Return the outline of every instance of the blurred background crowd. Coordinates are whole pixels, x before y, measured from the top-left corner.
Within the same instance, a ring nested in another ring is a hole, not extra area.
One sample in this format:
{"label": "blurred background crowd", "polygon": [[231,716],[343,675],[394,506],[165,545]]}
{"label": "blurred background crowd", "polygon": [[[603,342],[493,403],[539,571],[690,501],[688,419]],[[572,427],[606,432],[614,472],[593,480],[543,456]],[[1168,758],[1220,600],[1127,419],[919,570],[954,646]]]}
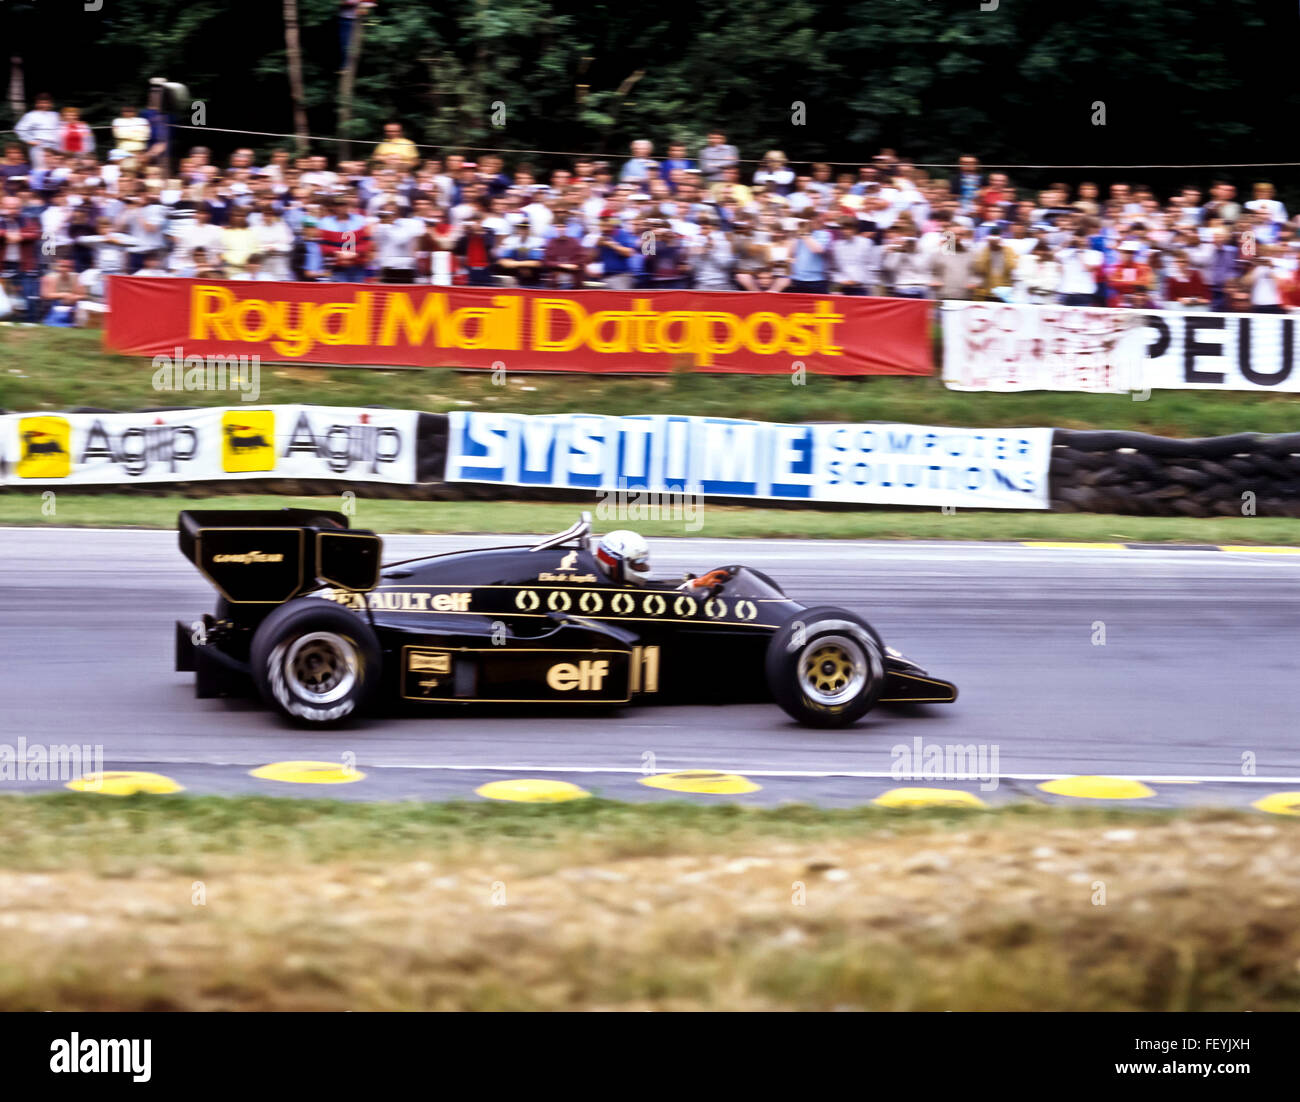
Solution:
{"label": "blurred background crowd", "polygon": [[1277,312],[1300,309],[1300,217],[1290,216],[1267,180],[1157,191],[1141,183],[1060,182],[1031,190],[966,154],[950,169],[922,168],[886,148],[859,165],[797,162],[775,149],[745,159],[721,129],[697,147],[638,139],[622,158],[548,156],[544,167],[523,157],[419,148],[392,122],[369,144],[365,160],[239,148],[217,163],[208,147],[180,146],[160,112],[124,106],[109,127],[89,129],[77,110],[41,95],[4,140],[0,166],[0,315],[9,321],[91,325],[105,310],[105,276],[118,273],[165,277],[543,287],[828,293],[1152,309]]}

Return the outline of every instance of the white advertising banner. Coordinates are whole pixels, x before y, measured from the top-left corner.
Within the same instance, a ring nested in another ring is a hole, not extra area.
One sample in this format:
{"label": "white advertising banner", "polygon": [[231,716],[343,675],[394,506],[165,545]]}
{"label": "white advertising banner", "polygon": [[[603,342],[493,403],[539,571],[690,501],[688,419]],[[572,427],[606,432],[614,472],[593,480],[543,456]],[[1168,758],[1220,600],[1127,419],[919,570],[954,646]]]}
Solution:
{"label": "white advertising banner", "polygon": [[19,413],[0,416],[0,485],[126,484],[257,478],[318,479],[413,483],[416,478],[416,412],[381,409],[295,405],[273,405],[120,413]]}
{"label": "white advertising banner", "polygon": [[445,480],[628,493],[684,493],[745,498],[973,508],[1048,509],[1048,477],[1052,429],[970,429],[877,423],[847,424],[784,424],[702,417],[562,414],[542,416],[464,411],[450,414]]}
{"label": "white advertising banner", "polygon": [[1109,393],[1166,389],[1242,390],[1300,392],[1300,371],[1296,370],[1296,317],[1291,315],[1129,310],[946,301],[941,310],[944,349],[943,378],[949,389],[1003,391],[1054,390]]}

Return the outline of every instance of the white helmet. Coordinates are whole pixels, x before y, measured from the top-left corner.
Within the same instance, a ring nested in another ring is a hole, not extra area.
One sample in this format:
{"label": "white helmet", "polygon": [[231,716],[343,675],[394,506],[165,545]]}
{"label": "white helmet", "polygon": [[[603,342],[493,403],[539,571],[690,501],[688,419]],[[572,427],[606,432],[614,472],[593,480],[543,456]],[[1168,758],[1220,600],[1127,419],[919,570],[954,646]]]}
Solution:
{"label": "white helmet", "polygon": [[610,579],[617,584],[644,584],[646,578],[637,576],[649,571],[649,548],[644,538],[631,530],[616,530],[608,533],[598,541],[595,553],[596,562]]}

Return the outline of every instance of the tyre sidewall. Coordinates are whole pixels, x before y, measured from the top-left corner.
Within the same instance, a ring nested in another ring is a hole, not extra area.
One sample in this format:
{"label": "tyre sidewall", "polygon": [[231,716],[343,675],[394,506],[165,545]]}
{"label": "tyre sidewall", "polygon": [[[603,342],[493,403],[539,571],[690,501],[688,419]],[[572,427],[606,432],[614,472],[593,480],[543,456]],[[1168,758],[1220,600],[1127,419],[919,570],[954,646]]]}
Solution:
{"label": "tyre sidewall", "polygon": [[[807,609],[780,628],[769,643],[765,662],[768,685],[777,703],[793,718],[802,724],[818,727],[838,727],[853,723],[873,707],[883,691],[885,679],[884,648],[879,636],[868,623],[853,613],[831,607]],[[806,695],[799,670],[804,656],[819,640],[829,636],[845,636],[857,644],[867,664],[865,684],[854,698],[835,705],[829,705]],[[803,644],[796,645],[802,624]]]}
{"label": "tyre sidewall", "polygon": [[[322,599],[302,598],[288,602],[273,611],[256,629],[250,650],[250,664],[252,675],[263,700],[292,722],[313,726],[339,724],[355,716],[369,701],[380,679],[382,656],[375,631],[365,620],[344,608]],[[284,672],[283,664],[287,647],[296,639],[314,632],[329,632],[343,637],[355,648],[359,663],[356,681],[346,695],[324,705],[306,699],[295,693]]]}

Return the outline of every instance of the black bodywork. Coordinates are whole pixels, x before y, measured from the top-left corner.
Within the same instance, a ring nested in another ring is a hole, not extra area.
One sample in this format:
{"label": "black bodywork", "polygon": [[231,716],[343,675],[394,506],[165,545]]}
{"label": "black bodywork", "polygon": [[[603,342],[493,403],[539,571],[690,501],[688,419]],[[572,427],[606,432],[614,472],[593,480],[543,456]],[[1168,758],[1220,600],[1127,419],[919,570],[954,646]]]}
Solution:
{"label": "black bodywork", "polygon": [[[288,508],[276,511],[188,511],[180,514],[180,548],[220,593],[216,612],[193,623],[177,623],[177,669],[196,671],[199,696],[251,694],[254,686],[248,661],[253,633],[270,612],[288,600],[303,597],[335,602],[371,623],[383,653],[379,700],[419,709],[432,705],[508,704],[645,703],[693,700],[730,701],[772,699],[764,675],[764,657],[774,633],[809,607],[791,599],[765,573],[740,565],[728,567],[726,578],[698,595],[681,591],[681,578],[635,586],[612,585],[599,568],[588,546],[589,519],[537,545],[454,552],[379,566],[382,540],[371,532],[349,529],[346,515]],[[885,683],[879,702],[951,702],[957,689],[885,647]]]}

